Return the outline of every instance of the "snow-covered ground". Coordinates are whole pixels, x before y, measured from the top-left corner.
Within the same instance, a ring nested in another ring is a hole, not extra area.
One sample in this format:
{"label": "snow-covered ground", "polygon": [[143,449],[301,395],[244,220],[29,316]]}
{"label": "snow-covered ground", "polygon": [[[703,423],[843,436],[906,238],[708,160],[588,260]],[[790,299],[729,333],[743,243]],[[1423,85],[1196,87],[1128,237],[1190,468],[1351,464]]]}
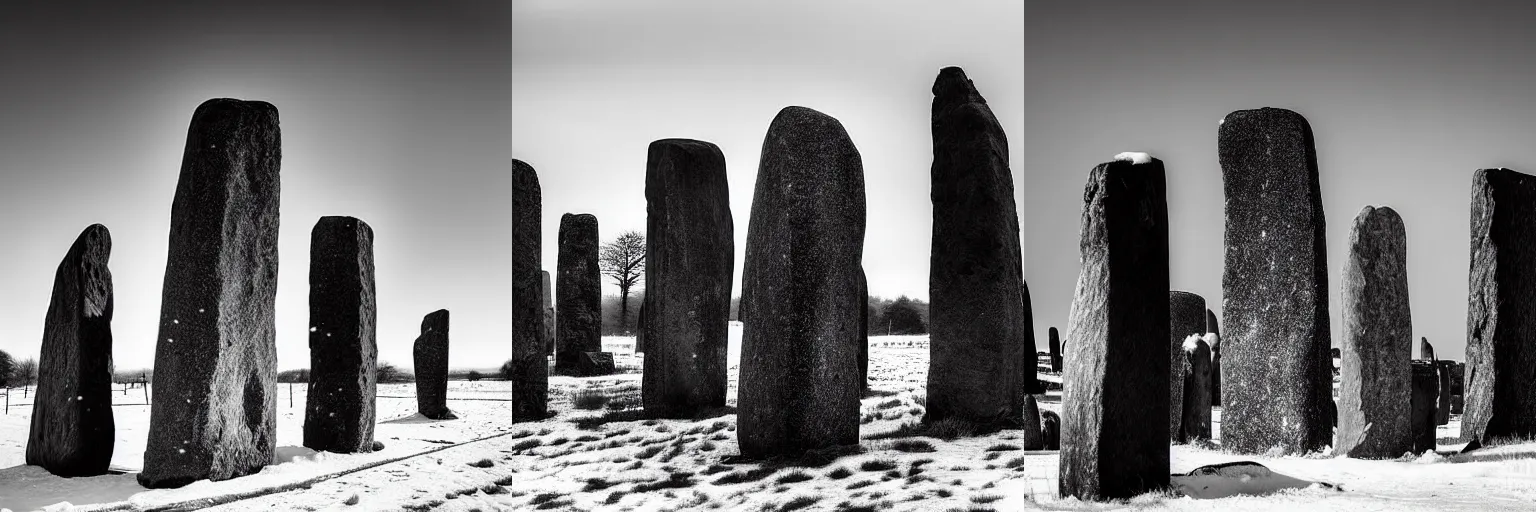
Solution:
{"label": "snow-covered ground", "polygon": [[[264,494],[226,503],[189,503],[216,511],[347,510],[546,510],[635,511],[662,510],[1120,510],[1530,510],[1536,507],[1536,443],[1489,448],[1456,456],[1459,417],[1440,429],[1442,455],[1371,461],[1320,456],[1242,456],[1194,446],[1172,446],[1171,473],[1184,473],[1201,466],[1241,461],[1260,462],[1279,477],[1247,483],[1248,487],[1283,487],[1266,482],[1294,484],[1266,495],[1200,499],[1164,491],[1117,503],[1087,503],[1055,497],[1059,459],[1054,451],[1022,451],[1019,431],[945,439],[917,435],[885,437],[922,417],[928,357],[927,336],[877,336],[870,339],[872,393],[862,401],[861,444],[857,453],[830,454],[823,459],[774,463],[736,463],[736,419],[729,409],[693,420],[645,420],[638,416],[641,357],[632,353],[632,338],[605,337],[604,344],[625,374],[594,378],[551,377],[551,408],[558,414],[545,421],[508,425],[507,382],[451,382],[450,405],[462,419],[438,422],[416,418],[412,385],[381,386],[377,437],[387,445],[382,452],[364,455],[317,454],[301,448],[303,385],[294,387],[294,407],[287,407],[286,385],[279,385],[281,461],[257,475],[221,482],[202,481],[176,490],[144,490],[132,479],[141,459],[148,411],[143,405],[116,406],[119,437],[113,464],[127,474],[65,480],[21,464],[30,411],[26,406],[0,417],[0,475],[0,506],[27,511],[67,500],[85,510],[134,510],[261,490]],[[733,324],[728,406],[734,406],[740,329]],[[1059,391],[1039,396],[1041,410],[1060,411]],[[121,404],[143,403],[142,390],[134,389],[119,398]],[[1220,409],[1212,413],[1219,441]]]}

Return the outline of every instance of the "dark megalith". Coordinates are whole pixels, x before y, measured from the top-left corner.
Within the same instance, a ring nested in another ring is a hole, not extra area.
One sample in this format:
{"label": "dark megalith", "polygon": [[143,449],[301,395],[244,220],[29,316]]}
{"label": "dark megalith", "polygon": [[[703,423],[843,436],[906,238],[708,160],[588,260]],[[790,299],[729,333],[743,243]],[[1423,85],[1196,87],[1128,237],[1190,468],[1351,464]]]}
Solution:
{"label": "dark megalith", "polygon": [[1467,374],[1464,391],[1464,414],[1461,425],[1463,438],[1489,444],[1490,438],[1503,437],[1536,438],[1536,370],[1536,304],[1536,274],[1529,271],[1536,266],[1536,177],[1506,169],[1485,169],[1475,172],[1471,198],[1471,254],[1466,358]]}
{"label": "dark megalith", "polygon": [[1042,424],[1041,429],[1043,442],[1042,447],[1043,450],[1060,450],[1060,418],[1057,413],[1050,411],[1042,411]]}
{"label": "dark megalith", "polygon": [[1213,341],[1215,336],[1210,335],[1190,334],[1181,346],[1181,353],[1185,356],[1178,367],[1183,377],[1180,429],[1177,438],[1172,440],[1179,443],[1186,443],[1211,439],[1212,434],[1211,423],[1210,385],[1211,379],[1211,353],[1209,341]]}
{"label": "dark megalith", "polygon": [[1456,362],[1451,369],[1451,414],[1464,414],[1464,377],[1465,363]]}
{"label": "dark megalith", "polygon": [[576,370],[576,375],[581,376],[596,376],[611,375],[615,373],[615,366],[613,354],[609,352],[586,352],[581,355]]}
{"label": "dark megalith", "polygon": [[652,342],[645,353],[641,395],[647,416],[675,418],[690,417],[711,408],[723,407],[726,403],[728,330],[735,255],[733,216],[730,210],[725,158],[716,144],[689,139],[665,139],[650,143],[646,171],[647,225],[645,267],[645,292],[642,304],[644,339]]}
{"label": "dark megalith", "polygon": [[1451,414],[1452,397],[1451,393],[1452,389],[1451,372],[1454,362],[1450,361],[1435,361],[1439,383],[1438,387],[1436,413],[1436,425],[1447,425]]}
{"label": "dark megalith", "polygon": [[1427,337],[1421,337],[1420,350],[1420,360],[1433,361],[1439,360],[1436,356],[1435,352],[1431,343],[1427,341]]}
{"label": "dark megalith", "polygon": [[1338,434],[1333,453],[1356,458],[1395,458],[1412,448],[1413,439],[1408,418],[1403,414],[1410,406],[1412,326],[1406,267],[1406,232],[1401,217],[1391,208],[1366,206],[1356,217],[1350,233],[1342,285],[1343,332],[1338,407]]}
{"label": "dark megalith", "polygon": [[559,228],[559,242],[556,293],[557,312],[555,373],[574,374],[582,353],[601,351],[601,275],[598,261],[599,241],[597,218],[590,214],[567,214],[562,216]]}
{"label": "dark megalith", "polygon": [[1186,340],[1192,335],[1202,335],[1205,330],[1205,300],[1199,295],[1183,291],[1170,291],[1168,295],[1170,324],[1168,341],[1170,368],[1168,387],[1170,396],[1169,439],[1176,442],[1184,442],[1186,429],[1183,423],[1186,408],[1184,390],[1192,369],[1188,365],[1190,356],[1186,351]]}
{"label": "dark megalith", "polygon": [[1171,406],[1168,388],[1170,370],[1166,346],[1169,326],[1169,254],[1165,173],[1163,163],[1144,154],[1125,154],[1092,170],[1085,190],[1080,232],[1081,264],[1068,326],[1061,414],[1060,495],[1089,500],[1126,498],[1168,486],[1169,454],[1166,424]]}
{"label": "dark megalith", "polygon": [[1053,372],[1060,373],[1062,369],[1062,352],[1061,343],[1058,330],[1055,326],[1048,329],[1048,346],[1051,368]]}
{"label": "dark megalith", "polygon": [[1026,292],[1023,282],[1017,211],[1005,133],[984,100],[960,67],[942,68],[934,84],[931,122],[934,160],[931,169],[933,217],[930,269],[930,352],[925,423],[953,417],[987,429],[1018,426],[1023,420],[1021,389],[1033,390],[1037,387],[1033,344]]}
{"label": "dark megalith", "polygon": [[541,277],[540,290],[542,297],[541,305],[543,309],[544,326],[543,330],[546,356],[553,356],[555,352],[555,310],[553,300],[553,284],[548,271],[540,270]]}
{"label": "dark megalith", "polygon": [[868,371],[869,355],[869,299],[866,276],[861,266],[859,277],[859,285],[861,301],[858,307],[858,315],[860,323],[859,330],[859,354],[858,359],[861,387],[861,391],[867,391],[869,387]]}
{"label": "dark megalith", "polygon": [[1434,364],[1427,361],[1415,360],[1411,362],[1410,407],[1409,426],[1411,433],[1411,451],[1416,454],[1435,449],[1437,440],[1437,429],[1435,420],[1436,396],[1438,392],[1439,379]]}
{"label": "dark megalith", "polygon": [[372,452],[376,411],[377,362],[375,273],[373,251],[374,230],[364,222],[353,217],[325,216],[312,229],[310,268],[310,317],[309,344],[311,360],[303,430],[305,448],[336,453]]}
{"label": "dark megalith", "polygon": [[1206,333],[1214,336],[1207,339],[1212,353],[1211,360],[1211,375],[1210,382],[1212,406],[1221,406],[1221,358],[1219,324],[1213,310],[1207,309]]}
{"label": "dark megalith", "polygon": [[113,287],[109,264],[112,237],[105,226],[94,224],[86,228],[76,239],[57,268],[51,297],[45,320],[36,392],[25,456],[26,464],[39,466],[56,475],[69,477],[102,475],[108,471],[115,443],[115,424],[111,407]]}
{"label": "dark megalith", "polygon": [[512,389],[512,422],[543,420],[547,417],[548,380],[548,357],[553,338],[553,325],[544,323],[550,316],[548,273],[542,270],[542,208],[541,189],[536,171],[526,163],[513,159],[513,334],[511,371]]}
{"label": "dark megalith", "polygon": [[848,314],[860,301],[858,285],[865,228],[865,192],[861,157],[839,121],[807,107],[786,107],[772,121],[764,141],[749,223],[739,313],[744,325],[740,367],[738,439],[742,456],[757,458],[859,442],[858,316]]}
{"label": "dark megalith", "polygon": [[1027,393],[1024,397],[1023,416],[1021,437],[1024,450],[1041,450],[1044,446],[1044,438],[1042,430],[1040,411],[1035,396]]}
{"label": "dark megalith", "polygon": [[1231,112],[1219,127],[1218,144],[1225,196],[1225,248],[1223,311],[1226,334],[1221,340],[1223,421],[1221,430],[1223,449],[1240,454],[1266,453],[1278,447],[1281,453],[1310,453],[1330,445],[1333,439],[1329,416],[1332,390],[1331,348],[1324,219],[1312,129],[1301,115],[1284,109],[1267,108]]}
{"label": "dark megalith", "polygon": [[634,353],[645,353],[645,346],[647,319],[645,303],[642,299],[637,316],[636,336]]}
{"label": "dark megalith", "polygon": [[274,305],[277,285],[281,140],[277,108],[267,102],[214,99],[199,105],[192,118],[170,217],[169,244],[154,365],[151,414],[143,466],[136,480],[147,488],[179,487],[200,479],[223,480],[254,473],[273,461],[276,438]]}
{"label": "dark megalith", "polygon": [[446,395],[449,351],[449,310],[439,310],[425,316],[422,322],[420,335],[415,341],[413,349],[415,381],[419,414],[427,418],[434,419],[455,419],[456,415],[446,406]]}

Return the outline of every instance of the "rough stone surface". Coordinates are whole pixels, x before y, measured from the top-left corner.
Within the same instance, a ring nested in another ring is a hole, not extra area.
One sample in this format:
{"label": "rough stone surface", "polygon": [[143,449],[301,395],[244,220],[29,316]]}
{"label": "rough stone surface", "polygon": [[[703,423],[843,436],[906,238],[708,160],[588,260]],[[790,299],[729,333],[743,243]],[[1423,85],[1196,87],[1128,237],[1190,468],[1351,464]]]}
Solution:
{"label": "rough stone surface", "polygon": [[1184,443],[1210,439],[1212,435],[1210,393],[1211,371],[1211,353],[1209,341],[1215,339],[1214,335],[1191,334],[1184,343],[1181,351],[1185,357],[1178,367],[1183,377],[1183,401],[1180,408],[1181,416],[1179,436],[1173,441]]}
{"label": "rough stone surface", "polygon": [[1439,360],[1436,356],[1435,352],[1431,343],[1427,341],[1427,337],[1421,337],[1420,350],[1420,360],[1433,361]]}
{"label": "rough stone surface", "polygon": [[513,313],[512,382],[512,422],[543,421],[548,415],[548,347],[551,342],[550,326],[545,324],[549,286],[537,291],[542,282],[548,282],[541,264],[542,244],[542,209],[541,190],[537,174],[531,166],[519,160],[513,160]]}
{"label": "rough stone surface", "polygon": [[277,108],[267,102],[214,99],[201,104],[192,116],[182,165],[171,210],[169,244],[155,357],[150,420],[143,467],[136,480],[147,488],[178,487],[200,479],[223,480],[254,473],[273,461],[276,437],[275,375],[276,371],[274,304],[277,286],[281,139]]}
{"label": "rough stone surface", "polygon": [[934,161],[931,168],[933,218],[930,269],[930,352],[925,423],[951,418],[972,422],[984,430],[1017,426],[1023,421],[1021,389],[1032,390],[1036,387],[1033,340],[1022,273],[1019,227],[1005,133],[984,100],[960,67],[942,68],[933,86],[932,127]]}
{"label": "rough stone surface", "polygon": [[1219,127],[1218,145],[1225,192],[1225,247],[1222,355],[1223,449],[1238,454],[1266,453],[1277,447],[1281,453],[1306,453],[1331,445],[1333,437],[1329,417],[1332,383],[1324,213],[1321,202],[1316,152],[1310,127],[1303,117],[1289,110],[1268,108],[1232,112]]}
{"label": "rough stone surface", "polygon": [[555,330],[555,310],[553,300],[553,285],[549,272],[540,270],[541,278],[540,289],[542,297],[541,305],[544,312],[544,337],[546,356],[553,356],[555,352],[555,341],[556,337]]}
{"label": "rough stone surface", "polygon": [[1048,331],[1048,345],[1052,371],[1059,373],[1062,369],[1062,351],[1059,333],[1056,327],[1050,327]]}
{"label": "rough stone surface", "polygon": [[111,406],[113,287],[111,273],[108,266],[111,250],[111,237],[106,227],[96,224],[88,227],[77,237],[56,270],[53,290],[45,320],[37,384],[25,456],[26,464],[39,466],[53,474],[68,477],[101,475],[107,473],[115,443],[115,425]]}
{"label": "rough stone surface", "polygon": [[1447,425],[1450,417],[1452,400],[1451,391],[1452,387],[1451,374],[1451,368],[1455,364],[1451,361],[1436,361],[1437,376],[1439,380],[1437,396],[1436,419],[1436,425]]}
{"label": "rough stone surface", "polygon": [[866,276],[861,267],[859,278],[859,285],[861,301],[858,306],[860,323],[859,332],[859,354],[858,359],[861,389],[865,391],[869,389],[868,371],[869,355],[869,305],[869,299]]}
{"label": "rough stone surface", "polygon": [[1169,392],[1170,398],[1169,439],[1176,442],[1185,442],[1187,429],[1183,424],[1185,413],[1189,408],[1185,401],[1184,392],[1192,370],[1189,366],[1190,356],[1185,349],[1185,343],[1189,336],[1203,334],[1205,330],[1205,300],[1197,294],[1181,291],[1170,291],[1168,296],[1170,325],[1168,342],[1170,367]]}
{"label": "rough stone surface", "polygon": [[1338,432],[1334,453],[1356,458],[1397,458],[1412,447],[1413,438],[1405,411],[1409,410],[1411,374],[1412,328],[1406,265],[1406,230],[1400,217],[1392,208],[1366,206],[1354,220],[1348,244],[1342,287],[1343,337],[1341,351]]}
{"label": "rough stone surface", "polygon": [[413,346],[415,382],[419,414],[431,419],[453,419],[457,417],[446,406],[446,396],[449,350],[449,310],[439,310],[425,316],[421,326],[421,332]]}
{"label": "rough stone surface", "polygon": [[1042,450],[1045,443],[1042,430],[1040,411],[1036,398],[1031,394],[1026,394],[1024,398],[1024,412],[1020,437],[1024,450]]}
{"label": "rough stone surface", "polygon": [[1536,300],[1536,274],[1528,271],[1536,267],[1536,177],[1506,169],[1483,169],[1474,174],[1471,204],[1471,254],[1466,358],[1467,372],[1464,393],[1463,437],[1486,444],[1494,437],[1536,437],[1536,354]]}
{"label": "rough stone surface", "polygon": [[637,315],[637,319],[635,353],[644,353],[645,349],[647,317],[645,303],[642,299]]}
{"label": "rough stone surface", "polygon": [[739,316],[744,325],[740,367],[738,436],[741,455],[751,458],[798,453],[804,450],[859,442],[860,387],[857,360],[858,317],[848,314],[860,301],[858,285],[865,228],[865,192],[861,157],[839,121],[804,107],[786,107],[772,121],[763,144],[748,231]]}
{"label": "rough stone surface", "polygon": [[580,376],[598,376],[611,375],[615,373],[615,366],[613,354],[609,352],[587,352],[582,354],[578,362],[577,370],[576,374]]}
{"label": "rough stone surface", "polygon": [[1084,208],[1081,219],[1081,266],[1068,326],[1061,418],[1060,495],[1089,500],[1127,498],[1169,485],[1169,448],[1165,425],[1171,408],[1168,387],[1170,369],[1166,349],[1169,324],[1169,255],[1165,175],[1162,162],[1154,159],[1143,165],[1121,160],[1102,164],[1093,169],[1084,192]]}
{"label": "rough stone surface", "polygon": [[557,312],[555,373],[566,374],[575,372],[581,353],[601,351],[601,274],[598,260],[599,250],[598,218],[590,214],[567,214],[562,216],[560,225],[556,291]]}
{"label": "rough stone surface", "polygon": [[1438,375],[1432,362],[1415,360],[1411,362],[1410,407],[1409,427],[1412,441],[1411,451],[1416,454],[1435,449],[1436,443],[1435,403],[1438,390]]}
{"label": "rough stone surface", "polygon": [[312,228],[309,282],[310,327],[309,332],[310,366],[303,432],[303,445],[314,450],[341,453],[372,452],[376,416],[377,361],[375,272],[373,252],[374,232],[368,224],[354,217],[325,216]]}
{"label": "rough stone surface", "polygon": [[725,405],[727,390],[727,345],[735,256],[733,217],[730,210],[725,158],[716,144],[687,139],[665,139],[650,143],[646,176],[647,222],[644,301],[645,339],[654,342],[646,349],[642,379],[642,397],[646,416],[684,418]]}
{"label": "rough stone surface", "polygon": [[1043,450],[1060,450],[1060,418],[1058,414],[1052,411],[1042,411],[1042,428]]}
{"label": "rough stone surface", "polygon": [[1207,308],[1206,333],[1215,335],[1214,339],[1209,342],[1212,353],[1211,378],[1211,402],[1213,406],[1221,406],[1221,356],[1219,327],[1216,315],[1212,310]]}
{"label": "rough stone surface", "polygon": [[1451,370],[1451,408],[1450,410],[1452,414],[1464,414],[1464,392],[1465,364],[1459,362],[1454,364]]}

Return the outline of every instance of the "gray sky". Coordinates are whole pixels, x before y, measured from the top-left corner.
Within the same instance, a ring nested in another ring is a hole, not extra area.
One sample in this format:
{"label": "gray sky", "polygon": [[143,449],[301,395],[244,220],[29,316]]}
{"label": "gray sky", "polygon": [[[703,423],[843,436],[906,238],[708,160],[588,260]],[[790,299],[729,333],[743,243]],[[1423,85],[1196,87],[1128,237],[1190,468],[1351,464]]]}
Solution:
{"label": "gray sky", "polygon": [[[671,137],[700,139],[718,144],[725,155],[736,238],[735,294],[739,294],[748,220],[761,147],[768,125],[781,108],[793,105],[813,108],[839,119],[861,152],[866,179],[867,215],[864,261],[871,295],[927,297],[932,214],[929,171],[932,163],[931,86],[942,66],[961,65],[983,94],[1008,135],[1016,184],[1023,181],[1023,2],[980,0],[934,2],[910,0],[825,2],[801,0],[772,2],[519,0],[513,4],[513,155],[538,170],[543,193],[543,269],[556,269],[558,222],[563,213],[593,213],[598,217],[600,236],[606,242],[624,230],[646,230],[644,187],[647,146],[654,140]],[[616,287],[605,279],[605,294],[616,294]]]}
{"label": "gray sky", "polygon": [[322,215],[351,215],[374,227],[380,360],[411,367],[411,346],[424,315],[442,307],[453,311],[451,366],[493,367],[510,357],[510,150],[504,145],[509,131],[509,7],[502,1],[357,1],[324,2],[177,2],[133,2],[29,1],[0,3],[0,177],[0,262],[0,348],[19,358],[38,356],[54,272],[76,236],[92,222],[108,226],[114,242],[110,265],[115,284],[114,357],[119,370],[152,365],[168,244],[169,214],[191,114],[204,99],[224,97],[270,101],[280,110],[283,145],[277,348],[280,368],[308,367],[308,267],[310,230]]}
{"label": "gray sky", "polygon": [[1031,1],[1026,14],[1027,161],[1026,273],[1033,295],[1038,337],[1052,324],[1065,331],[1077,270],[1082,188],[1090,169],[1121,151],[1148,151],[1167,166],[1172,287],[1200,294],[1220,317],[1224,225],[1221,173],[1217,158],[1217,122],[1230,111],[1271,106],[1296,110],[1309,120],[1316,138],[1328,242],[1329,294],[1335,347],[1341,343],[1340,286],[1349,230],[1357,213],[1366,205],[1391,206],[1402,215],[1407,229],[1408,275],[1415,339],[1427,336],[1441,357],[1464,361],[1469,253],[1469,200],[1473,170],[1503,166],[1536,173],[1530,147],[1536,135],[1536,94],[1531,87],[1536,43],[1526,26],[1533,9],[1516,2],[1449,2],[1437,1],[1345,2],[1093,1]]}

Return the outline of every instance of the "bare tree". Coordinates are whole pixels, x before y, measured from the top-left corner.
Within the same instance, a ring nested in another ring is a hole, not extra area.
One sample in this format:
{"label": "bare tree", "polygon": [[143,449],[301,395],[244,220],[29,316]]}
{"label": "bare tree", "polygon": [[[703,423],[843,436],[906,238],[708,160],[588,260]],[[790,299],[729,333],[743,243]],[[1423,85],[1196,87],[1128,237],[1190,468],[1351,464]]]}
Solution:
{"label": "bare tree", "polygon": [[0,349],[0,385],[8,389],[11,385],[15,371],[15,362],[11,355]]}
{"label": "bare tree", "polygon": [[16,382],[25,386],[36,385],[38,376],[38,364],[35,358],[28,358],[15,363],[15,371]]}
{"label": "bare tree", "polygon": [[646,252],[646,242],[644,234],[631,230],[620,234],[614,241],[604,245],[601,249],[599,261],[602,273],[613,279],[620,288],[621,308],[620,329],[628,329],[628,300],[632,287],[640,281],[643,275]]}

